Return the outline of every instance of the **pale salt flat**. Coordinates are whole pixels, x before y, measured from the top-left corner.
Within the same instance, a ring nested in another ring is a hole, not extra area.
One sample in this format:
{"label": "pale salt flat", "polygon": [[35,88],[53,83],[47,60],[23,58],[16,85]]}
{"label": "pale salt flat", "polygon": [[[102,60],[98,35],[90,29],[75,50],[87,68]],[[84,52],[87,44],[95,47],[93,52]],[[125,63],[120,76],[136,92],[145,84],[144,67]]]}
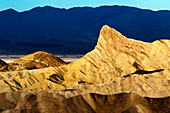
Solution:
{"label": "pale salt flat", "polygon": [[[60,58],[67,62],[72,62],[79,59],[80,58]],[[13,62],[13,61],[17,59],[1,59],[7,63]]]}
{"label": "pale salt flat", "polygon": [[13,62],[13,61],[17,59],[1,59],[7,63]]}
{"label": "pale salt flat", "polygon": [[[81,58],[83,55],[54,55],[58,57],[59,57],[65,61],[68,62],[72,62]],[[20,58],[24,56],[25,55],[10,55],[4,56],[6,55],[0,55],[0,59],[4,60],[6,63],[9,63],[14,61],[15,60]]]}

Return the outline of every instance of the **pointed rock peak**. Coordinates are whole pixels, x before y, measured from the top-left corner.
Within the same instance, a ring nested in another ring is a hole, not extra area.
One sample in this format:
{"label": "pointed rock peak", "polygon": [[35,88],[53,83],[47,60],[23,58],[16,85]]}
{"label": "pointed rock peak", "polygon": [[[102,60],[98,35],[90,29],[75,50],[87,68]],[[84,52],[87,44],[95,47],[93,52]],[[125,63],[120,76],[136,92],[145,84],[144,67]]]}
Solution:
{"label": "pointed rock peak", "polygon": [[[113,28],[109,27],[108,25],[104,25],[101,30],[100,32],[100,36],[101,35],[105,37],[112,38],[117,38],[120,37],[118,38],[123,37],[125,38],[126,37],[119,32]],[[100,37],[99,36],[99,38],[100,38]]]}
{"label": "pointed rock peak", "polygon": [[[111,27],[108,26],[108,25],[104,25],[102,28],[102,29],[105,29],[105,28],[111,28]],[[113,28],[112,28],[113,29]]]}
{"label": "pointed rock peak", "polygon": [[[119,32],[112,28],[107,25],[104,25],[101,30],[100,33],[97,45],[97,47],[102,48],[106,47],[105,48],[105,49],[109,46],[113,46],[117,48],[118,48],[126,42],[127,38]],[[115,46],[116,45],[118,46]]]}
{"label": "pointed rock peak", "polygon": [[113,28],[109,27],[108,25],[104,25],[101,29],[101,31],[104,31],[111,30],[115,32],[119,33],[121,32],[119,32]]}

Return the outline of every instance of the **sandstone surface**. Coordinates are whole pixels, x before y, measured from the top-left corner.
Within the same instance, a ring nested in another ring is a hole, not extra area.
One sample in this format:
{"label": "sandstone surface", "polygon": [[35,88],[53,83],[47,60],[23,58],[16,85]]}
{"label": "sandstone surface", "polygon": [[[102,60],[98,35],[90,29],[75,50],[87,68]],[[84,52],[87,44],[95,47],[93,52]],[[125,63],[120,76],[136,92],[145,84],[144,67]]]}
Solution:
{"label": "sandstone surface", "polygon": [[32,54],[27,55],[21,58],[16,60],[1,68],[0,71],[10,71],[21,70],[28,69],[26,70],[35,69],[39,69],[49,67],[61,66],[66,64],[68,63],[63,60],[57,57],[56,57],[53,55],[46,52],[41,51],[37,51],[39,52],[36,52]]}
{"label": "sandstone surface", "polygon": [[[23,65],[27,61],[37,61],[46,64],[46,68],[28,70],[29,68],[22,70],[7,72],[0,72],[0,92],[5,96],[5,92],[14,91],[12,95],[16,95],[16,99],[15,105],[8,103],[13,107],[6,109],[4,107],[5,112],[18,112],[21,110],[27,110],[24,112],[46,112],[42,110],[49,110],[46,105],[52,108],[50,112],[56,111],[61,112],[98,112],[102,111],[109,112],[142,112],[140,113],[149,112],[163,112],[168,113],[170,110],[169,106],[170,86],[170,40],[158,40],[151,43],[127,38],[117,31],[105,25],[101,30],[97,45],[96,45],[95,49],[85,55],[80,59],[73,62],[67,65],[63,65],[61,66],[56,63],[52,66],[50,68],[48,62],[54,61],[46,59],[42,61],[37,59],[42,55],[38,55],[35,60],[33,55],[29,55],[13,62],[13,63],[22,62]],[[15,92],[17,91],[27,91],[29,96],[21,98],[18,96],[26,92]],[[113,107],[100,107],[109,105]],[[41,96],[45,94],[45,98]],[[30,63],[31,66],[33,63]]]}
{"label": "sandstone surface", "polygon": [[[17,91],[27,91],[31,92],[52,91],[64,90],[70,87],[85,85],[95,87],[104,84],[108,84],[114,80],[119,79],[123,77],[128,78],[135,75],[140,80],[136,82],[143,87],[149,87],[153,84],[156,89],[151,87],[150,90],[155,90],[159,89],[164,90],[169,88],[169,82],[170,52],[170,40],[162,40],[156,41],[152,43],[147,43],[127,38],[117,31],[107,26],[105,26],[101,29],[99,39],[97,45],[94,50],[88,53],[82,58],[78,60],[67,65],[31,70],[16,71],[10,72],[0,72],[1,80],[1,84],[0,85],[2,88],[1,92],[14,90]],[[29,56],[24,57],[18,60],[28,60],[33,59],[32,55],[27,55]],[[159,87],[155,87],[156,83],[158,83],[161,85]],[[158,76],[157,79],[153,79],[153,77],[156,77],[155,74]],[[147,78],[148,75],[151,75],[150,79]],[[150,80],[149,85],[146,82]],[[145,88],[144,92],[149,89]],[[37,56],[41,58],[41,54]],[[19,62],[17,60],[13,62]],[[131,84],[132,82],[127,83]]]}

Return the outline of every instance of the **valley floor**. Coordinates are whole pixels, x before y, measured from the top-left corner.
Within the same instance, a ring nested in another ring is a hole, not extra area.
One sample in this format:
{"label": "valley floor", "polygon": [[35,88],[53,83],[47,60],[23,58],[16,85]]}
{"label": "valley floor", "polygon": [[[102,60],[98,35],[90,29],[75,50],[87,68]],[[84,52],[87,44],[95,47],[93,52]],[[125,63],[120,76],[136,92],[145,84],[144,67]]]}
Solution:
{"label": "valley floor", "polygon": [[[55,55],[56,57],[60,57],[62,59],[67,62],[72,62],[81,58],[83,55]],[[0,55],[0,59],[4,60],[7,64],[8,63],[13,62],[13,61],[22,57],[26,55]]]}

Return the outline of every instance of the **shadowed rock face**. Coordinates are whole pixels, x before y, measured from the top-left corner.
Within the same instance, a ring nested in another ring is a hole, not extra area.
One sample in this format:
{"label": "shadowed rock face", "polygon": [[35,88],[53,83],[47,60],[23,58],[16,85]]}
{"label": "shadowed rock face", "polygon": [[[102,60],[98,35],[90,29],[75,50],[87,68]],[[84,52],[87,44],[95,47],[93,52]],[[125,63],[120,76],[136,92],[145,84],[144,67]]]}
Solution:
{"label": "shadowed rock face", "polygon": [[[30,92],[28,96],[22,98],[17,101],[17,107],[11,111],[19,112],[21,109],[26,112],[44,112],[48,111],[53,112],[53,111],[64,112],[99,112],[97,113],[106,112],[114,112],[118,113],[133,112],[147,113],[158,112],[167,112],[169,111],[170,81],[169,83],[170,73],[170,40],[159,40],[152,43],[147,43],[127,38],[115,30],[105,25],[101,30],[97,45],[94,50],[88,53],[82,58],[67,65],[57,66],[40,69],[27,70],[25,69],[20,71],[6,72],[0,72],[0,92],[19,91],[25,91]],[[38,55],[34,54],[26,56],[13,62],[21,65],[25,63],[25,61],[35,61],[47,66],[49,66],[48,59],[42,61],[41,59],[43,55]],[[45,91],[49,93],[41,93]],[[35,95],[30,93],[37,93]],[[15,106],[12,103],[11,106]]]}
{"label": "shadowed rock face", "polygon": [[104,95],[96,94],[90,93],[92,94],[81,95],[74,97],[70,98],[66,98],[61,95],[53,93],[43,93],[34,95],[34,94],[23,92],[12,92],[8,93],[4,93],[0,94],[0,98],[2,98],[0,106],[0,110],[6,112],[29,112],[44,113],[48,112],[55,113],[85,113],[139,113],[153,113],[155,112],[168,113],[170,109],[169,110],[170,102],[169,104],[170,99],[169,97],[161,98],[156,98],[142,97],[136,94],[130,93],[123,93],[112,95]]}
{"label": "shadowed rock face", "polygon": [[10,71],[19,70],[28,69],[26,70],[35,69],[39,69],[48,67],[52,67],[59,66],[67,64],[68,63],[59,58],[54,56],[54,55],[41,51],[37,51],[39,52],[36,52],[32,54],[28,55],[14,61],[15,62],[10,63],[7,65],[1,68],[0,71]]}
{"label": "shadowed rock face", "polygon": [[4,61],[0,59],[0,68],[6,65],[8,64]]}

